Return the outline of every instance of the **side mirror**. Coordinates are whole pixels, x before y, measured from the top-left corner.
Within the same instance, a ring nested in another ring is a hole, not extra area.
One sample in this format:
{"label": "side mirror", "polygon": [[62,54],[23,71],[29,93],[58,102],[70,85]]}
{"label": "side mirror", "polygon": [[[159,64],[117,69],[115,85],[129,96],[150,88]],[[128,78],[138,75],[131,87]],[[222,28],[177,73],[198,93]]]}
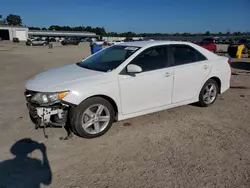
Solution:
{"label": "side mirror", "polygon": [[129,64],[127,67],[127,72],[130,74],[134,74],[142,72],[142,68],[140,66],[133,64]]}

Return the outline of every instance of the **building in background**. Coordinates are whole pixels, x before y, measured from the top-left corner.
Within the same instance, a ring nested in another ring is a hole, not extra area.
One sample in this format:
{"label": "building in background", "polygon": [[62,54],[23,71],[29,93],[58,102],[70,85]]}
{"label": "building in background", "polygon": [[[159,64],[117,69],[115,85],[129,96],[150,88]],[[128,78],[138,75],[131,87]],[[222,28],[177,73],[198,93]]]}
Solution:
{"label": "building in background", "polygon": [[96,35],[95,33],[83,31],[59,31],[41,30],[29,30],[28,33],[29,37],[42,37],[40,38],[46,37],[63,38],[71,37],[84,38],[95,38],[93,39],[99,38],[99,35]]}
{"label": "building in background", "polygon": [[14,26],[0,25],[0,38],[3,40],[13,40],[13,38],[18,38],[20,42],[21,41],[28,41],[26,40],[30,37],[35,37],[48,38],[46,37],[61,38],[73,37],[82,38],[87,38],[96,39],[100,37],[101,36],[96,35],[95,33],[83,31],[59,31],[39,30],[29,30],[28,27],[20,26]]}
{"label": "building in background", "polygon": [[20,41],[26,41],[28,37],[28,29],[27,27],[19,26],[14,26],[0,25],[0,38],[2,38],[2,40],[11,40],[12,42],[13,38],[19,38]]}

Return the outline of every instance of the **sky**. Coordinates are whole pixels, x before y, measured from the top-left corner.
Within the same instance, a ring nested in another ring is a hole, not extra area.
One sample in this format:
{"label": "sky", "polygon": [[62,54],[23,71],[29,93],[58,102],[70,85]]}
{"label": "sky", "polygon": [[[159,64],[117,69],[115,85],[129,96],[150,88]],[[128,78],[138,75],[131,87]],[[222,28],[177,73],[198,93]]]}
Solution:
{"label": "sky", "polygon": [[10,14],[20,15],[24,24],[28,26],[47,27],[51,25],[85,26],[100,27],[104,27],[107,32],[123,32],[132,31],[138,33],[153,33],[157,32],[164,33],[188,32],[193,33],[210,31],[211,32],[219,32],[250,31],[250,0],[218,0],[38,0],[1,0],[0,9],[0,15],[6,16]]}

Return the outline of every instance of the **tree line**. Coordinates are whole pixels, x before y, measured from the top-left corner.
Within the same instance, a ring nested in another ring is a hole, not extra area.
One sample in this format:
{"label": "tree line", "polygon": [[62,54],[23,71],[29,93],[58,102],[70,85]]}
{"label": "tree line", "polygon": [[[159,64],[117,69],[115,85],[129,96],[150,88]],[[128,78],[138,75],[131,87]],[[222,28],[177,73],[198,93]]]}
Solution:
{"label": "tree line", "polygon": [[[126,38],[133,37],[157,37],[178,36],[239,36],[250,35],[250,32],[230,32],[230,31],[223,33],[224,32],[213,33],[209,31],[207,31],[204,33],[189,33],[187,32],[181,33],[136,33],[131,31],[127,32],[120,33],[114,32],[107,32],[104,27],[78,26],[73,27],[67,26],[52,25],[47,28],[45,27],[27,27],[31,30],[39,30],[60,31],[84,31],[96,33],[98,35],[103,36],[124,37],[128,37]],[[1,14],[0,17],[0,25],[25,26],[27,25],[23,25],[21,17],[18,15],[9,14],[6,18],[3,18]]]}
{"label": "tree line", "polygon": [[179,36],[239,36],[250,35],[250,32],[228,32],[230,31],[223,33],[224,32],[212,33],[208,31],[204,33],[186,33],[188,32],[180,33],[136,33],[131,31],[127,32],[120,33],[114,32],[106,32],[105,28],[101,27],[97,27],[85,26],[87,27],[81,26],[73,27],[67,26],[63,26],[53,25],[47,28],[31,27],[28,28],[31,30],[45,30],[64,31],[84,31],[96,33],[97,35],[104,36],[123,37],[128,37],[126,38],[133,37],[156,37]]}

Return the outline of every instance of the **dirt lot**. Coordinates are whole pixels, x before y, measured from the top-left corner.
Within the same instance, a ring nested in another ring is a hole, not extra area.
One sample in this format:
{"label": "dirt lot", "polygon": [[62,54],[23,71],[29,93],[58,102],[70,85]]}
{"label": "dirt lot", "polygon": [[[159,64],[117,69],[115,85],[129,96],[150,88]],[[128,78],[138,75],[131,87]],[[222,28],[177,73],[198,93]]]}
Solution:
{"label": "dirt lot", "polygon": [[[231,65],[238,68],[233,70],[231,89],[221,96],[211,108],[200,108],[193,105],[189,105],[120,122],[114,124],[110,131],[100,138],[88,140],[77,137],[67,141],[59,141],[59,137],[65,134],[64,129],[55,129],[49,130],[49,139],[45,139],[41,130],[37,131],[29,119],[23,94],[26,81],[36,74],[49,69],[78,61],[90,53],[88,45],[56,47],[50,51],[47,47],[27,47],[22,44],[0,44],[0,162],[0,183],[6,180],[7,175],[12,181],[20,180],[15,187],[20,188],[23,182],[32,182],[31,188],[41,183],[41,187],[63,188],[98,187],[191,187],[195,188],[208,187],[228,187],[237,188],[250,187],[250,65],[250,59],[241,59]],[[14,143],[24,138],[29,138],[34,141],[28,140],[19,145]],[[35,142],[44,143],[46,149],[40,145]]]}

